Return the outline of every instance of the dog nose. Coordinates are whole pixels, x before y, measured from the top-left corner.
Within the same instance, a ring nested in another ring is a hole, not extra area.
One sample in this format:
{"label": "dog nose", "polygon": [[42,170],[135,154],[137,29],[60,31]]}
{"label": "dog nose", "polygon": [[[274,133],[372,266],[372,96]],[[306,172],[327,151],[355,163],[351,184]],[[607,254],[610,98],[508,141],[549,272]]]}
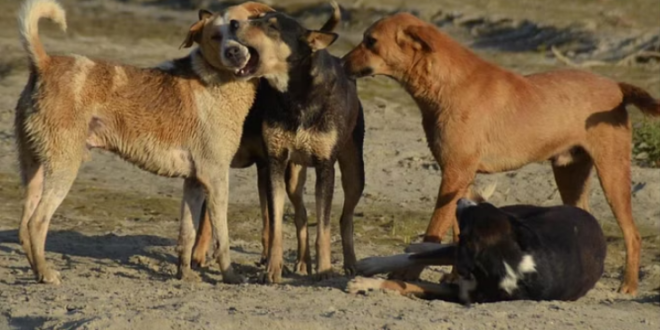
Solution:
{"label": "dog nose", "polygon": [[234,46],[235,47],[230,47],[225,50],[225,57],[228,59],[232,60],[236,60],[237,58],[240,54],[240,52],[239,48]]}
{"label": "dog nose", "polygon": [[239,21],[235,20],[231,20],[230,23],[230,31],[234,33],[239,29],[240,25]]}
{"label": "dog nose", "polygon": [[472,206],[478,205],[476,203],[468,199],[464,198],[460,198],[457,202],[457,207],[456,212],[457,216],[461,216],[459,215],[466,209]]}

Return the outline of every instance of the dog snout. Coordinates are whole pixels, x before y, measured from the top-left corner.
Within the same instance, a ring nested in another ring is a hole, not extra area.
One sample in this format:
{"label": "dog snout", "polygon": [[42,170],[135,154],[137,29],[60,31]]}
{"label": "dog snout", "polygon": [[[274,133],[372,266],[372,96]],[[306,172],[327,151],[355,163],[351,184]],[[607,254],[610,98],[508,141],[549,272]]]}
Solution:
{"label": "dog snout", "polygon": [[456,215],[460,217],[461,213],[468,208],[474,206],[478,204],[466,198],[460,198],[457,202]]}
{"label": "dog snout", "polygon": [[232,62],[236,63],[241,62],[242,58],[242,54],[240,50],[237,46],[233,46],[228,48],[225,50],[225,58],[226,58]]}
{"label": "dog snout", "polygon": [[229,25],[230,29],[230,32],[235,33],[237,32],[240,26],[240,22],[237,20],[231,20]]}

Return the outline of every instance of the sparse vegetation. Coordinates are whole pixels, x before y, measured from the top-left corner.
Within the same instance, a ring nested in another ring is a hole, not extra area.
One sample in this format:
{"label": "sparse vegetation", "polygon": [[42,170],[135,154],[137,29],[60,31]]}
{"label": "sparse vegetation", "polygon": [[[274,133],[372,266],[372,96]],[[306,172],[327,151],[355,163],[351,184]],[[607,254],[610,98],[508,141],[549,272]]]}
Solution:
{"label": "sparse vegetation", "polygon": [[634,125],[633,134],[633,154],[636,162],[641,166],[660,167],[660,121],[654,121],[645,119]]}

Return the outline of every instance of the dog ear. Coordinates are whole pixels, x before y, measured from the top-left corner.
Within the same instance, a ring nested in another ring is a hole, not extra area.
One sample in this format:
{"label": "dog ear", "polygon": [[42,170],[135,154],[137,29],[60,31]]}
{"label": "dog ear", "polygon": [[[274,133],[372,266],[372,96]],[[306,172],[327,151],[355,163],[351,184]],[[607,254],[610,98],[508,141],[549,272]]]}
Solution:
{"label": "dog ear", "polygon": [[407,27],[401,32],[397,41],[398,41],[401,46],[403,42],[411,43],[414,49],[420,51],[431,52],[436,51],[432,42],[436,37],[435,35],[437,32],[434,27],[427,25],[422,25],[420,26],[411,26]]}
{"label": "dog ear", "polygon": [[318,31],[308,31],[305,37],[306,41],[311,48],[313,52],[315,52],[326,48],[336,41],[338,37],[337,33]]}
{"label": "dog ear", "polygon": [[262,3],[254,2],[246,2],[241,5],[241,6],[247,10],[250,13],[249,18],[251,19],[259,17],[268,12],[273,12],[276,10],[269,6]]}
{"label": "dog ear", "polygon": [[200,42],[201,33],[205,24],[207,19],[214,15],[209,11],[201,9],[198,14],[199,18],[198,22],[195,23],[191,26],[185,39],[179,47],[179,49],[184,48],[188,48],[192,46],[196,42]]}
{"label": "dog ear", "polygon": [[528,227],[523,221],[516,217],[510,214],[509,219],[511,225],[513,234],[518,244],[523,251],[527,251],[532,247],[536,246],[538,241],[538,237],[535,232]]}

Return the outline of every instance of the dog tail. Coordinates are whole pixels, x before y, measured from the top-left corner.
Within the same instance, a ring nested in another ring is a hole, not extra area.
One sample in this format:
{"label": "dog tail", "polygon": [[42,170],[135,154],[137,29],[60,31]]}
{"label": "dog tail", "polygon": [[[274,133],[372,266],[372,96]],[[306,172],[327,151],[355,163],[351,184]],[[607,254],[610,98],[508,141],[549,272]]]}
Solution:
{"label": "dog tail", "polygon": [[494,193],[498,184],[494,181],[484,188],[479,191],[475,191],[473,187],[469,188],[466,198],[477,203],[486,202]]}
{"label": "dog tail", "polygon": [[644,114],[651,116],[660,116],[660,100],[653,98],[648,92],[643,89],[633,85],[625,83],[619,83],[619,86],[623,94],[623,101],[624,105],[632,104],[639,108]]}
{"label": "dog tail", "polygon": [[31,64],[38,69],[42,68],[46,65],[50,58],[45,51],[38,34],[38,23],[41,18],[48,18],[60,26],[63,31],[66,31],[67,26],[66,22],[65,11],[57,1],[53,0],[27,0],[23,5],[19,14],[19,28],[21,41],[28,55]]}
{"label": "dog tail", "polygon": [[330,5],[333,7],[333,12],[331,16],[325,24],[321,27],[320,31],[325,32],[333,32],[336,27],[338,26],[341,21],[341,10],[337,2],[333,0]]}

